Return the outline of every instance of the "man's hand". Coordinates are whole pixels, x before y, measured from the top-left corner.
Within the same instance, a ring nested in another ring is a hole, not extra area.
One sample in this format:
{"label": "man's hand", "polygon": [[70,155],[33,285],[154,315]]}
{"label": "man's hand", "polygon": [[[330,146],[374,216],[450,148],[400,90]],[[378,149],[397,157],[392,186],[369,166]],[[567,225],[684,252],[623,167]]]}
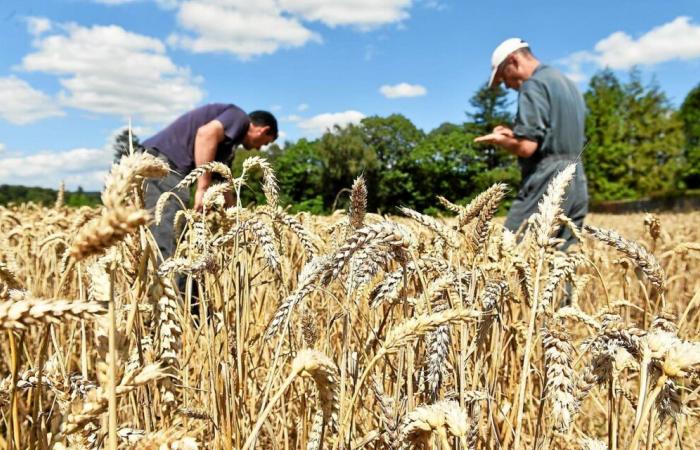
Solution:
{"label": "man's hand", "polygon": [[498,125],[494,128],[492,133],[475,138],[473,142],[480,143],[484,143],[493,144],[503,148],[509,152],[519,157],[528,158],[532,156],[537,150],[539,144],[537,142],[522,138],[516,137],[511,129],[507,127]]}
{"label": "man's hand", "polygon": [[514,137],[514,135],[513,130],[509,128],[504,126],[499,125],[494,128],[492,132],[495,133],[502,134],[510,137]]}
{"label": "man's hand", "polygon": [[475,138],[473,142],[482,143],[488,143],[503,146],[510,140],[514,138],[514,133],[510,128],[503,126],[499,125],[493,129],[492,133]]}
{"label": "man's hand", "polygon": [[513,138],[500,133],[493,133],[481,136],[474,139],[474,142],[479,143],[487,143],[496,145],[504,147],[507,141]]}
{"label": "man's hand", "polygon": [[194,210],[197,212],[202,212],[203,210],[203,198],[205,191],[206,193],[206,188],[202,189],[198,187],[196,190],[195,194],[194,205]]}

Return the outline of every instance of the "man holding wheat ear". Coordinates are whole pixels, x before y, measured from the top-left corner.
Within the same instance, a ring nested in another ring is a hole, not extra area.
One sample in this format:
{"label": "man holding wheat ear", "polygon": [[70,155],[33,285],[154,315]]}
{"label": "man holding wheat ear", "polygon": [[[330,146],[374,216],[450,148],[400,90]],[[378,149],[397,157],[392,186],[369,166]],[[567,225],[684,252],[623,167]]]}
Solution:
{"label": "man holding wheat ear", "polygon": [[[506,219],[505,227],[515,232],[535,212],[551,178],[570,163],[577,162],[575,177],[568,188],[562,207],[564,212],[580,229],[588,209],[588,196],[586,178],[580,158],[584,146],[585,106],[584,99],[574,83],[554,68],[541,64],[531,51],[528,43],[518,38],[504,40],[494,51],[492,57],[492,71],[488,86],[492,88],[503,82],[507,88],[518,91],[518,108],[513,128],[497,125],[490,134],[476,138],[474,142],[484,142],[499,146],[518,157],[522,178],[521,185]],[[564,240],[564,250],[576,241],[569,228],[560,229],[558,237]]]}
{"label": "man holding wheat ear", "polygon": [[[255,111],[249,114],[232,104],[216,104],[205,105],[185,113],[157,134],[141,143],[145,151],[163,159],[170,165],[171,172],[167,177],[159,179],[149,179],[146,184],[144,200],[146,208],[154,208],[161,194],[173,191],[185,206],[189,204],[190,194],[188,190],[175,188],[185,177],[197,167],[213,161],[218,161],[230,166],[233,159],[235,148],[241,145],[248,149],[256,149],[273,142],[278,137],[278,128],[276,118],[268,111]],[[167,202],[164,208],[160,224],[151,226],[151,230],[165,260],[174,254],[175,242],[173,219],[180,208],[180,202]],[[212,173],[206,172],[198,178],[194,201],[195,210],[201,211],[203,195],[212,182]],[[225,200],[229,204],[233,201],[229,195]]]}

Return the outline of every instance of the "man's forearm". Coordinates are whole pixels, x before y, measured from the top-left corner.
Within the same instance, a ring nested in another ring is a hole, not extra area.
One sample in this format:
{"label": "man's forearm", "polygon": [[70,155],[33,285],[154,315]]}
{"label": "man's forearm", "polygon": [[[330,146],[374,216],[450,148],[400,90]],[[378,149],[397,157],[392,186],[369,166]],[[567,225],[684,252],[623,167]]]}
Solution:
{"label": "man's forearm", "polygon": [[526,139],[522,139],[512,136],[504,136],[498,145],[516,156],[524,158],[529,158],[537,149],[537,143]]}
{"label": "man's forearm", "polygon": [[[198,134],[195,140],[194,156],[195,164],[197,167],[215,160],[218,143],[214,138]],[[198,189],[203,190],[207,189],[211,183],[212,176],[209,171],[198,178]]]}

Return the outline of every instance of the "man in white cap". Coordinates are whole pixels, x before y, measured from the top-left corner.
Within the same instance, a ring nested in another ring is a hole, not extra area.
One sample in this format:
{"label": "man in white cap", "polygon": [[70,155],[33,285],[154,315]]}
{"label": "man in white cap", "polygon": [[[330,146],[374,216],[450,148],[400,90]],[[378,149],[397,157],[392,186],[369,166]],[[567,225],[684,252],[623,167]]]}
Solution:
{"label": "man in white cap", "polygon": [[[499,146],[517,156],[522,175],[521,186],[508,214],[505,224],[506,228],[515,231],[535,212],[550,180],[561,170],[572,162],[576,162],[576,171],[562,205],[563,212],[580,228],[588,209],[588,196],[586,179],[581,159],[585,138],[584,130],[586,109],[584,99],[574,83],[556,69],[542,64],[533,55],[527,42],[518,38],[504,40],[494,51],[492,57],[492,68],[489,86],[493,88],[502,82],[509,88],[518,91],[518,108],[513,127],[497,126],[491,134],[476,138],[474,142],[484,142]],[[564,240],[563,251],[576,241],[569,229],[561,229],[558,237]]]}

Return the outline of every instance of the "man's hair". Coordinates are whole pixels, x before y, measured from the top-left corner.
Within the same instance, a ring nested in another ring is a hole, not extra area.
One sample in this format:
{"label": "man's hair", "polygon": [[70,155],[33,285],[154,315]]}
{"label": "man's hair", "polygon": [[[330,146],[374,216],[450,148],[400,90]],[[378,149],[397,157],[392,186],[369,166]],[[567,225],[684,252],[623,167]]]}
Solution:
{"label": "man's hair", "polygon": [[250,113],[248,115],[250,119],[251,123],[255,124],[256,126],[269,127],[267,134],[271,136],[276,140],[278,136],[278,124],[276,119],[273,114],[267,111],[258,110]]}

